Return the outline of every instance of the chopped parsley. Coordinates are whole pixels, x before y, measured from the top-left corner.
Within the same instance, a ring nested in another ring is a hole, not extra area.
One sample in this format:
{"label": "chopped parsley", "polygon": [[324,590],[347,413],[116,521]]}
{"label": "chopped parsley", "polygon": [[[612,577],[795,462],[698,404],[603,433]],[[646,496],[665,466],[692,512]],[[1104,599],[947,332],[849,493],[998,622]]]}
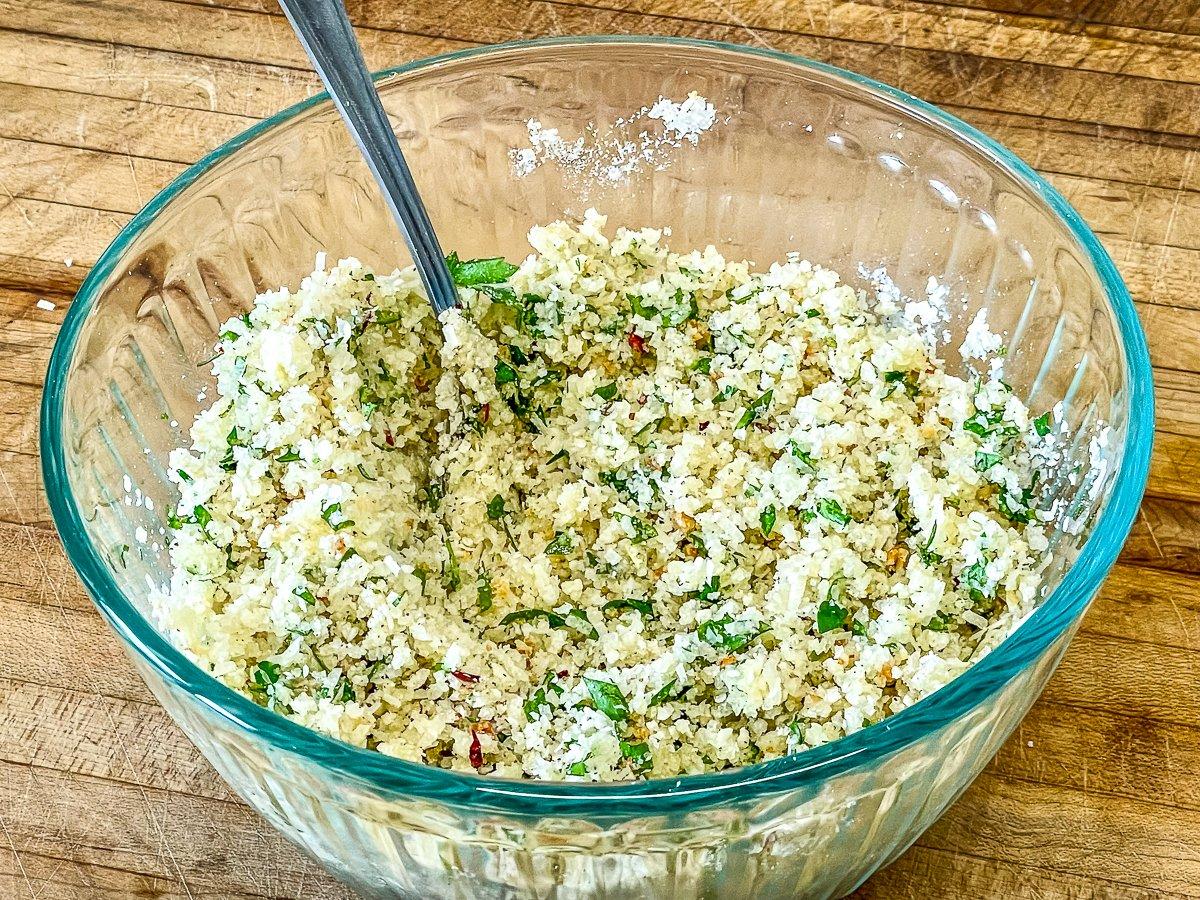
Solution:
{"label": "chopped parsley", "polygon": [[516,623],[519,624],[533,622],[543,618],[553,628],[559,628],[564,627],[566,623],[563,617],[551,611],[537,608],[527,608],[512,612],[503,617],[499,623],[501,627]]}
{"label": "chopped parsley", "polygon": [[618,385],[615,382],[595,388],[594,395],[601,397],[604,401],[611,401],[617,396],[618,390]]}
{"label": "chopped parsley", "polygon": [[714,603],[719,599],[720,585],[720,574],[713,574],[695,593],[695,599],[701,602],[708,603]]}
{"label": "chopped parsley", "polygon": [[444,544],[447,555],[442,571],[442,577],[448,593],[458,589],[461,584],[461,574],[459,564],[451,542],[447,539]]}
{"label": "chopped parsley", "polygon": [[1036,433],[1039,437],[1043,437],[1051,431],[1052,427],[1051,418],[1052,414],[1050,410],[1033,420],[1033,425]]}
{"label": "chopped parsley", "polygon": [[341,503],[334,503],[322,508],[321,517],[331,528],[334,532],[338,532],[355,524],[353,520],[347,519],[341,509]]}
{"label": "chopped parsley", "polygon": [[824,633],[842,628],[846,619],[849,614],[847,610],[831,599],[827,599],[819,606],[817,617],[817,628],[819,633]]}
{"label": "chopped parsley", "polygon": [[1001,455],[980,450],[975,452],[974,463],[974,467],[978,472],[983,473],[990,469],[1001,461]]}
{"label": "chopped parsley", "polygon": [[604,604],[602,608],[604,612],[621,612],[627,610],[637,611],[643,615],[649,617],[653,615],[653,608],[650,602],[644,599],[630,598],[624,598],[610,601]]}
{"label": "chopped parsley", "polygon": [[769,629],[764,627],[759,632],[730,632],[727,627],[733,624],[733,619],[728,616],[718,620],[711,620],[701,624],[697,632],[699,639],[718,649],[731,653],[744,649],[758,637]]}
{"label": "chopped parsley", "polygon": [[817,501],[816,510],[817,514],[835,524],[843,527],[850,523],[853,519],[842,508],[838,501],[830,498],[825,498]]}
{"label": "chopped parsley", "polygon": [[574,547],[574,542],[572,534],[568,531],[558,531],[545,548],[545,554],[549,556],[566,556]]}
{"label": "chopped parsley", "polygon": [[614,684],[610,682],[584,677],[584,681],[596,709],[603,713],[615,722],[625,721],[629,716],[630,712],[627,701],[620,689]]}
{"label": "chopped parsley", "polygon": [[885,396],[890,396],[898,387],[902,387],[909,397],[915,397],[919,393],[918,378],[917,373],[905,371],[889,371],[884,373],[884,383],[891,385]]}
{"label": "chopped parsley", "polygon": [[662,686],[650,699],[648,703],[648,708],[652,708],[666,702],[671,696],[672,691],[677,683],[677,679],[673,678]]}
{"label": "chopped parsley", "polygon": [[774,528],[777,518],[776,506],[772,504],[765,507],[760,514],[760,528],[764,538],[769,538]]}
{"label": "chopped parsley", "polygon": [[494,366],[495,382],[497,386],[511,383],[516,381],[518,376],[516,370],[506,362],[502,360],[498,360]]}
{"label": "chopped parsley", "polygon": [[457,286],[471,287],[498,284],[506,281],[517,271],[518,267],[509,263],[501,257],[460,260],[456,252],[451,252],[446,260],[452,279]]}
{"label": "chopped parsley", "polygon": [[621,739],[619,745],[622,757],[630,761],[635,772],[640,774],[646,772],[652,767],[652,762],[649,745],[643,742],[634,743]]}
{"label": "chopped parsley", "polygon": [[635,516],[621,513],[616,513],[617,518],[625,520],[630,526],[633,532],[630,538],[632,544],[636,545],[644,542],[657,536],[657,529],[652,525]]}
{"label": "chopped parsley", "polygon": [[773,389],[769,389],[756,399],[750,403],[737,423],[734,430],[737,431],[744,429],[761,416],[764,411],[768,408],[772,400],[773,394]]}
{"label": "chopped parsley", "polygon": [[493,604],[493,592],[491,584],[491,576],[484,570],[480,570],[478,574],[476,583],[477,589],[477,607],[482,613],[490,610]]}

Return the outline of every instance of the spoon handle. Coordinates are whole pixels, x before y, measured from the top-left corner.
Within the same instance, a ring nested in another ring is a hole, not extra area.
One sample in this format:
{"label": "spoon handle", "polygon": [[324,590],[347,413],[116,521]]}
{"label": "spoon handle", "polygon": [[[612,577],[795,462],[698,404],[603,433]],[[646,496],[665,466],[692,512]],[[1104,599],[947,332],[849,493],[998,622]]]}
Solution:
{"label": "spoon handle", "polygon": [[456,291],[442,251],[427,213],[367,69],[348,17],[340,0],[280,0],[280,4],[366,160],[407,243],[431,303],[438,314],[456,304]]}

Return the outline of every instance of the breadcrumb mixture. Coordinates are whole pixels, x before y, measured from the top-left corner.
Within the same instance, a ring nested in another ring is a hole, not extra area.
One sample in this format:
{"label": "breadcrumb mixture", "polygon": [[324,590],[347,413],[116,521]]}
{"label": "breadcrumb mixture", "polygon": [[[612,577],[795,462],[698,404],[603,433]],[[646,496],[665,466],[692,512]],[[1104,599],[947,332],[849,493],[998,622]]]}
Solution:
{"label": "breadcrumb mixture", "polygon": [[298,291],[271,291],[223,328],[215,361],[216,401],[195,419],[191,445],[170,457],[182,500],[172,517],[174,578],[154,603],[160,623],[177,645],[222,682],[304,725],[354,744],[439,767],[517,777],[604,780],[672,776],[724,769],[819,745],[878,722],[945,685],[1003,639],[1034,608],[1048,548],[1033,451],[1051,429],[1051,413],[1034,418],[996,373],[965,379],[950,375],[891,301],[854,291],[833,273],[792,257],[764,272],[708,249],[673,254],[655,229],[607,231],[594,211],[581,223],[533,228],[525,263],[450,258],[463,305],[435,320],[412,270],[378,275],[351,258],[306,278]]}

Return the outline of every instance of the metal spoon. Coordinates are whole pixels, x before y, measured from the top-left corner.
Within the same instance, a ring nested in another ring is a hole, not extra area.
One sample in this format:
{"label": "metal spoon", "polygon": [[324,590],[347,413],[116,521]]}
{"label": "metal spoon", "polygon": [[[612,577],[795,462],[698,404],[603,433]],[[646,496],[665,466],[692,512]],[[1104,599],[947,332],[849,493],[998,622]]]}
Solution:
{"label": "metal spoon", "polygon": [[456,292],[452,278],[430,220],[367,69],[352,27],[340,0],[280,0],[280,4],[368,164],[403,235],[435,312],[440,313],[456,304]]}

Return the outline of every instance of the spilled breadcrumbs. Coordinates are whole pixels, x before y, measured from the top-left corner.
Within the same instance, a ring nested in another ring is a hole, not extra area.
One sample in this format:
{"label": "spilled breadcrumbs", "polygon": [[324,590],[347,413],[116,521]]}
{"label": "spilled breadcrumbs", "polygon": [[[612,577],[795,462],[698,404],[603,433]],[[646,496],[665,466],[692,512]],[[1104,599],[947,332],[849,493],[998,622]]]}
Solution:
{"label": "spilled breadcrumbs", "polygon": [[581,225],[559,222],[531,230],[532,254],[518,267],[501,260],[449,260],[462,305],[436,319],[412,270],[375,274],[353,259],[313,272],[296,291],[270,291],[223,327],[215,360],[216,400],[191,426],[192,445],[170,457],[181,500],[172,517],[172,583],[154,599],[157,619],[178,647],[222,682],[297,722],[359,746],[443,768],[542,779],[615,780],[713,772],[820,745],[878,722],[943,686],[1002,640],[1035,606],[1048,552],[1037,448],[1052,438],[1052,413],[1034,417],[1001,379],[1000,367],[966,378],[952,376],[895,302],[844,286],[837,274],[792,257],[761,272],[709,249],[672,253],[656,229],[606,231],[605,218],[590,212]]}

